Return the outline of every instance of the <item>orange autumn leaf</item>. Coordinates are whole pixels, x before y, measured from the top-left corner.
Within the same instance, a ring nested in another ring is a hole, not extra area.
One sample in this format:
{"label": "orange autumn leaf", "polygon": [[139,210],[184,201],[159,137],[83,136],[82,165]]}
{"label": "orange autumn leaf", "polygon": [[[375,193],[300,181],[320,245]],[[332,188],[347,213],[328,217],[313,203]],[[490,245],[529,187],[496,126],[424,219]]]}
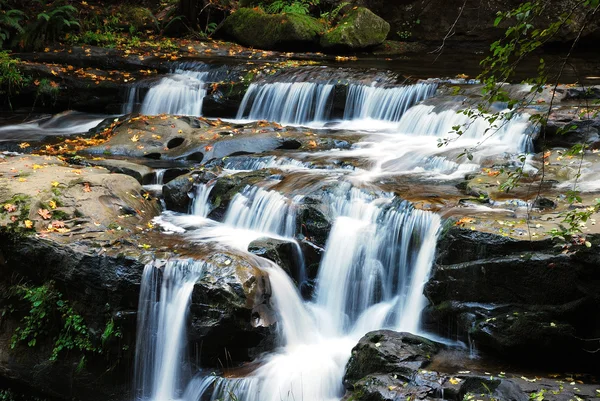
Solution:
{"label": "orange autumn leaf", "polygon": [[63,228],[65,227],[65,223],[61,221],[57,220],[53,220],[55,221],[52,221],[51,226],[54,228]]}
{"label": "orange autumn leaf", "polygon": [[47,220],[51,218],[51,213],[46,209],[39,209],[37,212],[37,214],[41,216],[44,220]]}
{"label": "orange autumn leaf", "polygon": [[87,182],[86,181],[83,185],[83,191],[86,192],[90,192],[92,191],[89,183]]}

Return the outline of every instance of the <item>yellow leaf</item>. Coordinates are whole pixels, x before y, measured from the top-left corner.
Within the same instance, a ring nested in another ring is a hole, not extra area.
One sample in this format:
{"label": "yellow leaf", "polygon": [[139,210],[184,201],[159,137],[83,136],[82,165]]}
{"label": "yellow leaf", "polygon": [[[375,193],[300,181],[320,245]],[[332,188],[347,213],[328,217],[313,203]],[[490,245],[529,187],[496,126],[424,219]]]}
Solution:
{"label": "yellow leaf", "polygon": [[25,219],[24,224],[27,229],[29,229],[33,228],[33,224],[32,221],[28,220],[26,220]]}
{"label": "yellow leaf", "polygon": [[56,209],[57,205],[55,201],[52,200],[48,202],[48,206],[49,205],[51,209]]}
{"label": "yellow leaf", "polygon": [[30,144],[26,143],[28,142],[24,142],[20,144],[19,143],[19,147],[22,149],[26,149],[24,148],[30,147]]}
{"label": "yellow leaf", "polygon": [[60,182],[54,181],[51,183],[52,187],[58,187],[59,183]]}
{"label": "yellow leaf", "polygon": [[139,137],[138,135],[135,135],[129,139],[133,142],[135,142],[139,141]]}

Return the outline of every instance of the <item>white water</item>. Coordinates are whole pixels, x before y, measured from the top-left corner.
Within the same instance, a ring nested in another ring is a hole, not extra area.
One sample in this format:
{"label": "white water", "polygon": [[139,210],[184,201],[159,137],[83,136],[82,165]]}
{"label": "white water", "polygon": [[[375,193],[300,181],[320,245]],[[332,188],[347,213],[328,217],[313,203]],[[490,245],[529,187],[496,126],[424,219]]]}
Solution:
{"label": "white water", "polygon": [[123,108],[123,113],[127,114],[136,111],[139,107],[139,113],[147,115],[169,114],[178,115],[201,116],[202,112],[203,99],[206,95],[206,82],[205,82],[208,72],[186,71],[179,70],[172,74],[168,75],[161,79],[157,85],[151,87],[148,91],[142,101],[140,98],[140,89],[135,86],[131,87],[127,100]]}
{"label": "white water", "polygon": [[[282,344],[281,348],[261,358],[259,367],[247,377],[227,378],[199,376],[190,381],[182,397],[187,401],[197,401],[202,397],[214,400],[277,401],[307,400],[314,401],[335,401],[343,396],[342,376],[353,346],[368,331],[384,328],[419,333],[420,314],[426,302],[423,292],[435,254],[435,246],[441,222],[439,215],[415,209],[409,204],[384,193],[370,193],[353,188],[339,191],[321,202],[331,209],[334,219],[319,270],[314,298],[308,301],[303,300],[291,279],[278,267],[267,267],[272,287],[272,302],[278,313]],[[385,124],[385,132],[378,132],[351,150],[330,152],[337,156],[371,160],[371,168],[351,176],[371,180],[383,175],[422,174],[428,178],[453,178],[478,168],[488,155],[524,153],[530,146],[526,117],[515,117],[506,125],[495,127],[478,122],[470,125],[468,119],[452,110],[435,113],[432,106],[418,105],[408,109],[419,93],[415,88],[408,88],[404,94],[356,89],[351,99],[364,99],[348,110],[348,126],[364,123],[373,131]],[[197,216],[163,216],[164,225],[180,229],[195,241],[214,241],[245,250],[251,241],[265,236],[290,238],[295,234],[295,206],[301,199],[290,200],[278,192],[258,187],[247,187],[232,199],[223,224]],[[317,89],[315,83],[312,88],[296,91],[294,95],[272,86],[270,95],[262,94],[265,98],[278,95],[281,99],[306,97]],[[445,147],[438,148],[438,140],[449,136],[453,126],[469,124],[464,135]],[[303,111],[285,109],[287,101],[271,104],[281,116],[315,118]],[[471,161],[457,161],[455,155],[463,149],[483,144]],[[383,112],[382,107],[392,102],[393,95],[402,99],[390,110]],[[243,167],[261,168],[263,162]],[[389,99],[376,107],[379,97]],[[260,88],[255,88],[255,97],[260,93]]]}
{"label": "white water", "polygon": [[[463,178],[465,174],[477,170],[486,157],[496,157],[506,155],[508,162],[517,154],[529,152],[532,148],[532,138],[533,132],[529,131],[528,115],[515,116],[502,122],[490,124],[482,118],[473,122],[468,116],[451,109],[439,113],[434,111],[434,106],[418,105],[412,107],[394,124],[387,123],[379,124],[372,120],[360,120],[351,122],[359,127],[370,125],[370,131],[376,131],[362,142],[354,145],[353,149],[333,152],[336,157],[349,157],[370,160],[372,164],[368,171],[361,170],[356,176],[361,179],[371,181],[387,175],[419,174],[422,178],[443,180]],[[472,150],[473,159],[469,160],[466,156],[458,157],[466,149]],[[457,126],[462,126],[464,133],[460,136],[453,134],[453,128]],[[449,139],[448,143],[440,146],[440,140]],[[343,123],[342,126],[347,128],[349,123]]]}
{"label": "white water", "polygon": [[278,312],[284,346],[278,351],[264,358],[260,367],[247,378],[229,379],[209,377],[195,381],[195,389],[202,388],[202,392],[213,390],[212,400],[289,401],[301,399],[321,401],[338,400],[343,395],[342,378],[351,349],[366,332],[384,327],[418,332],[419,315],[424,303],[422,292],[432,262],[440,220],[437,215],[413,209],[405,202],[396,203],[391,196],[375,197],[354,188],[346,193],[332,197],[329,202],[338,216],[331,231],[319,272],[315,299],[310,302],[303,301],[298,291],[285,272],[275,267],[268,270],[273,292],[273,303]]}
{"label": "white water", "polygon": [[285,198],[283,195],[275,191],[269,191],[259,187],[252,187],[248,186],[233,198],[226,214],[225,219],[225,224],[236,227],[247,229],[288,237],[292,237],[295,232],[295,215],[293,203]]}
{"label": "white water", "polygon": [[432,96],[435,92],[437,88],[437,84],[423,83],[418,84],[388,88],[360,85],[353,84],[349,85],[344,114],[344,120],[360,120],[369,119],[385,121],[399,121],[402,115],[412,106]]}
{"label": "white water", "polygon": [[323,122],[329,119],[331,105],[330,101],[334,85],[328,84],[318,84],[306,82],[297,82],[293,83],[251,84],[246,93],[238,110],[237,119],[261,120],[275,121],[284,124],[299,125],[314,122]]}
{"label": "white water", "polygon": [[209,196],[211,191],[214,186],[214,182],[207,183],[203,183],[196,186],[194,198],[192,202],[192,212],[191,214],[202,217],[207,217],[210,212],[210,205],[208,201]]}
{"label": "white water", "polygon": [[54,135],[71,135],[85,133],[96,127],[109,116],[94,115],[73,111],[67,111],[48,118],[43,118],[25,123],[0,127],[0,141],[12,139],[34,140],[42,137]]}
{"label": "white water", "polygon": [[190,298],[196,281],[203,275],[204,263],[193,260],[170,260],[161,270],[150,263],[145,267],[142,279],[138,313],[138,322],[135,363],[135,394],[137,399],[174,400],[179,398],[187,380],[182,375],[182,367],[187,360],[185,356],[186,340],[186,324]]}

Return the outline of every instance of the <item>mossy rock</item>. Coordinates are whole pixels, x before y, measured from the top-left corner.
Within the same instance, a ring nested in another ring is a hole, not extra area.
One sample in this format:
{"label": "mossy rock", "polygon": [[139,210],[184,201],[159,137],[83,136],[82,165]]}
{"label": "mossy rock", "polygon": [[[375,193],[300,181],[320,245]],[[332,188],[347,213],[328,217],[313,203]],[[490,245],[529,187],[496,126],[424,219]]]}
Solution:
{"label": "mossy rock", "polygon": [[223,32],[241,44],[247,46],[264,49],[307,49],[316,47],[319,41],[319,37],[326,27],[316,19],[306,15],[292,14],[268,14],[259,9],[241,8],[226,18],[223,27]]}
{"label": "mossy rock", "polygon": [[359,50],[379,45],[384,42],[390,30],[390,25],[384,20],[366,8],[361,7],[352,10],[339,22],[337,26],[323,35],[320,42],[321,46],[326,49],[349,50]]}

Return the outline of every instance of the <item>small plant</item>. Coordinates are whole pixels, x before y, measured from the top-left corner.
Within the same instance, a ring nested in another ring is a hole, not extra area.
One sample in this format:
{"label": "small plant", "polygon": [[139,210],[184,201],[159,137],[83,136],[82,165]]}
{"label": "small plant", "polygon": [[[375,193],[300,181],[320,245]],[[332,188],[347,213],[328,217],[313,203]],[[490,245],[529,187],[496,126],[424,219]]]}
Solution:
{"label": "small plant", "polygon": [[40,49],[44,44],[55,42],[64,38],[67,33],[79,28],[80,25],[76,17],[77,9],[70,5],[55,5],[55,3],[46,4],[41,0],[37,1],[46,7],[43,11],[38,14],[35,20],[25,27],[25,31],[23,35],[23,45],[25,48]]}
{"label": "small plant", "polygon": [[272,14],[283,13],[291,13],[295,14],[308,15],[311,6],[315,6],[319,4],[320,0],[300,0],[296,1],[284,0],[275,0],[265,8],[267,12]]}
{"label": "small plant", "polygon": [[10,8],[6,5],[4,1],[0,1],[0,50],[4,45],[8,41],[11,37],[14,33],[20,34],[24,32],[24,30],[21,24],[24,19],[25,19],[26,15],[23,11],[15,9]]}
{"label": "small plant", "polygon": [[[57,360],[61,352],[74,350],[83,353],[78,367],[80,371],[85,365],[85,353],[102,353],[103,347],[112,338],[121,337],[121,330],[117,328],[113,319],[109,319],[100,338],[101,342],[100,346],[95,344],[85,321],[83,317],[77,313],[61,293],[54,288],[54,284],[52,281],[38,287],[18,286],[12,288],[13,294],[26,304],[27,313],[21,320],[12,337],[10,346],[13,350],[18,344],[23,343],[30,347],[35,347],[39,340],[52,336],[54,344],[49,360],[53,361]],[[9,304],[9,311],[14,312],[16,308]]]}
{"label": "small plant", "polygon": [[330,11],[328,12],[321,13],[320,17],[326,21],[327,23],[331,24],[336,20],[343,8],[344,8],[352,4],[349,2],[342,2],[337,6]]}
{"label": "small plant", "polygon": [[19,59],[13,58],[10,55],[7,51],[0,51],[0,94],[8,95],[8,98],[19,91],[28,81],[28,78],[22,74],[18,67]]}

